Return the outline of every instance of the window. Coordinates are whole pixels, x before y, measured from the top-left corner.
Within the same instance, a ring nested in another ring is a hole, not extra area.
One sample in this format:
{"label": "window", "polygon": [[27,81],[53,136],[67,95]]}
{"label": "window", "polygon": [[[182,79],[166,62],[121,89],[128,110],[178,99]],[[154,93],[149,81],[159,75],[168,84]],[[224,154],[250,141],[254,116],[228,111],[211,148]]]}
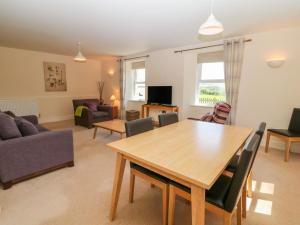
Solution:
{"label": "window", "polygon": [[198,56],[197,82],[196,93],[196,99],[195,103],[198,105],[211,106],[218,102],[222,101],[226,101],[225,83],[224,78],[224,63],[221,51],[216,53],[211,53],[201,54],[201,57]]}
{"label": "window", "polygon": [[128,68],[127,84],[126,89],[128,92],[128,99],[131,100],[144,101],[145,99],[145,61],[135,61],[129,63]]}
{"label": "window", "polygon": [[134,69],[133,72],[133,77],[134,75],[133,82],[133,99],[136,100],[145,100],[145,68],[141,68],[143,69]]}

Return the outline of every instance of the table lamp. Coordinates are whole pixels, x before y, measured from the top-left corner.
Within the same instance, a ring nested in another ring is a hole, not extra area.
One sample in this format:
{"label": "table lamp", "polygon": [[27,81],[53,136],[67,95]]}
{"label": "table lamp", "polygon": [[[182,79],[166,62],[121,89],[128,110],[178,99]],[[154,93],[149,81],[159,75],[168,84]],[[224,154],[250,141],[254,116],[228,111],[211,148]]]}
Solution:
{"label": "table lamp", "polygon": [[111,102],[112,100],[112,105],[114,105],[114,103],[116,99],[116,98],[113,94],[110,98]]}

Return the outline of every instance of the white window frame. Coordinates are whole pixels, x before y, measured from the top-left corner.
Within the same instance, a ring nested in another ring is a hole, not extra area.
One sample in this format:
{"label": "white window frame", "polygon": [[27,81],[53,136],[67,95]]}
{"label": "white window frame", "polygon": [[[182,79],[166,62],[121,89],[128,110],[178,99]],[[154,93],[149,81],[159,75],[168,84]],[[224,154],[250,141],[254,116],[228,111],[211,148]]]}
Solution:
{"label": "white window frame", "polygon": [[[213,107],[214,105],[214,103],[201,103],[199,100],[200,86],[201,82],[203,84],[207,83],[212,84],[210,83],[223,84],[223,82],[225,86],[225,76],[224,79],[202,79],[202,64],[207,63],[218,63],[223,62],[224,64],[224,61],[218,60],[215,61],[199,63],[197,65],[197,74],[196,87],[195,100],[195,104],[200,106]],[[225,101],[226,99],[226,93],[225,95]]]}
{"label": "white window frame", "polygon": [[146,70],[144,67],[145,73],[145,78],[144,82],[137,81],[137,70],[139,69],[134,69],[132,70],[133,78],[132,97],[133,100],[141,101],[145,101],[146,90],[145,91],[145,93],[143,97],[137,96],[135,96],[136,90],[136,85],[143,84],[144,84],[145,88],[146,89]]}

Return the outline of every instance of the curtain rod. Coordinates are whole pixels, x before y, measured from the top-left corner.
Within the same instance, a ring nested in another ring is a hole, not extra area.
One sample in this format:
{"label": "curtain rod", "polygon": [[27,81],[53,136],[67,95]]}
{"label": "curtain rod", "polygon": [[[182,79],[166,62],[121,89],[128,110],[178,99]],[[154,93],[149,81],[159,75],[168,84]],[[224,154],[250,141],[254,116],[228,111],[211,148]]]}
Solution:
{"label": "curtain rod", "polygon": [[[212,45],[200,47],[187,49],[179,50],[174,51],[174,53],[181,53],[183,52],[196,50],[208,48],[213,47],[223,46],[225,44],[214,44],[216,45]],[[250,42],[253,40],[251,39],[248,39],[244,40],[244,42]]]}
{"label": "curtain rod", "polygon": [[[144,58],[150,57],[150,55],[144,55],[146,56],[141,56],[130,58],[123,59],[124,61],[131,60],[135,59]],[[122,59],[121,58],[121,60],[122,60]]]}

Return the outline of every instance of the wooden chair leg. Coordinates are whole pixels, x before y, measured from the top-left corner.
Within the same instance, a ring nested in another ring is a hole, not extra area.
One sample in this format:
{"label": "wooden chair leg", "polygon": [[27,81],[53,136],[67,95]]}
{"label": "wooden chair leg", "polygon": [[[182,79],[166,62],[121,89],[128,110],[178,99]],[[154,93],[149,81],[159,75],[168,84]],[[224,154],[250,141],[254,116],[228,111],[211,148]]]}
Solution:
{"label": "wooden chair leg", "polygon": [[237,206],[237,225],[241,225],[242,219],[242,199],[240,198],[238,203]]}
{"label": "wooden chair leg", "polygon": [[270,134],[271,136],[270,132],[267,132],[267,135],[265,149],[265,153],[268,153],[269,148]]}
{"label": "wooden chair leg", "polygon": [[163,225],[168,225],[168,210],[169,194],[169,185],[167,184],[165,184],[162,189],[162,205],[163,221]]}
{"label": "wooden chair leg", "polygon": [[252,189],[252,172],[251,170],[247,179],[247,187],[248,185],[247,196],[251,198],[252,198],[252,192],[253,194]]}
{"label": "wooden chair leg", "polygon": [[247,199],[247,191],[246,184],[245,184],[242,191],[242,203],[241,201],[242,205],[242,217],[245,218],[246,218],[246,209],[247,201],[246,203]]}
{"label": "wooden chair leg", "polygon": [[131,170],[130,172],[130,183],[129,198],[129,202],[132,203],[133,203],[134,194],[135,180],[135,176]]}
{"label": "wooden chair leg", "polygon": [[174,223],[174,216],[175,204],[176,196],[174,191],[174,187],[175,186],[171,185],[169,187],[169,198],[168,215],[168,225],[173,225]]}
{"label": "wooden chair leg", "polygon": [[228,214],[224,215],[223,219],[224,223],[222,224],[227,225],[231,225],[232,214],[231,216],[231,214]]}
{"label": "wooden chair leg", "polygon": [[289,156],[291,144],[291,142],[289,141],[286,142],[285,155],[285,159],[284,159],[286,163],[289,159]]}

